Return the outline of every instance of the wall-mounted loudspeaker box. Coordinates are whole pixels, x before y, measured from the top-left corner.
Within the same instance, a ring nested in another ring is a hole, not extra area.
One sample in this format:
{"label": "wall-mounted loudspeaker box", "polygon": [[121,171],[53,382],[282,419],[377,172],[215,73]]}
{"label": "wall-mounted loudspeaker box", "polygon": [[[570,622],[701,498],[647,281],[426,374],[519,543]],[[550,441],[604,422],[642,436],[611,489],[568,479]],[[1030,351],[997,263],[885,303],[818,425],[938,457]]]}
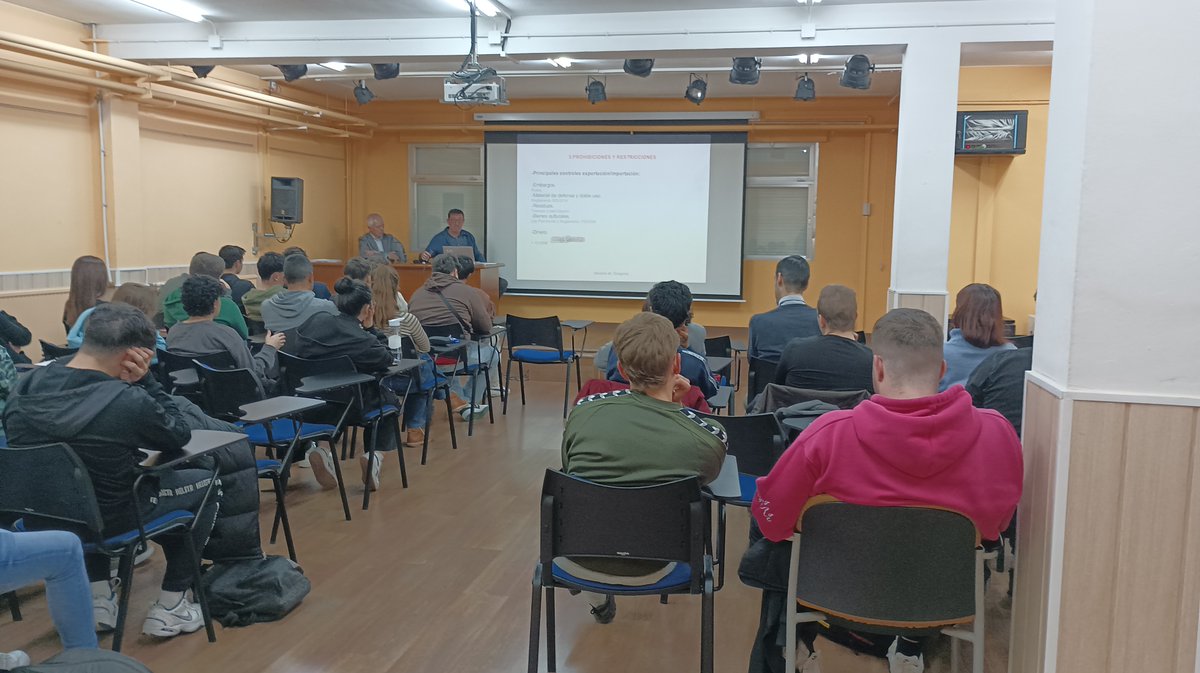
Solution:
{"label": "wall-mounted loudspeaker box", "polygon": [[303,222],[303,179],[292,177],[271,177],[271,221],[290,225]]}

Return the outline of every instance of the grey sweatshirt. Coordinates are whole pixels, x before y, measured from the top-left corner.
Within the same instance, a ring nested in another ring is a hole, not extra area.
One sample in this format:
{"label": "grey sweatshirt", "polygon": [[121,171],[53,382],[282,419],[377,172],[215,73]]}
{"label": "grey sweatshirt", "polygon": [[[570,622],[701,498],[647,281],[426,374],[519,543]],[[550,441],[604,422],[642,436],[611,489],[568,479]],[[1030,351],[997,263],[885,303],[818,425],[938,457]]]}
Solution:
{"label": "grey sweatshirt", "polygon": [[274,332],[285,332],[297,328],[313,315],[321,312],[337,315],[337,309],[331,301],[316,298],[312,291],[285,291],[274,296],[263,303],[261,308],[262,318],[266,328]]}
{"label": "grey sweatshirt", "polygon": [[252,356],[246,342],[231,327],[211,321],[193,323],[179,322],[170,329],[166,338],[168,350],[189,355],[198,355],[223,351],[231,353],[237,367],[247,369],[254,374],[262,393],[274,389],[274,383],[278,376],[277,350],[271,346],[265,346],[256,354]]}

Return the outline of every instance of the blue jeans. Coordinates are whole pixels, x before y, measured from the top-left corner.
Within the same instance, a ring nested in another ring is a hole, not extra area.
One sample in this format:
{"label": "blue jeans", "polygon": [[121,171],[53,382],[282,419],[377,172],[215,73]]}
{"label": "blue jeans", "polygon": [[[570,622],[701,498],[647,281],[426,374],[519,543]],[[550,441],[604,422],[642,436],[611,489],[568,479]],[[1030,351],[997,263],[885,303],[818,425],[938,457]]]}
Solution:
{"label": "blue jeans", "polygon": [[91,592],[84,566],[82,548],[79,538],[71,533],[58,531],[25,532],[15,533],[0,529],[0,594],[45,580],[49,612],[65,649],[98,648],[94,623]]}
{"label": "blue jeans", "polygon": [[[450,383],[451,390],[464,400],[470,401],[476,404],[480,404],[487,394],[487,383],[482,373],[476,378],[474,396],[470,395],[470,376],[455,377]],[[499,353],[493,346],[472,342],[467,345],[466,350],[468,366],[472,367],[482,362],[488,364],[493,373],[498,373]],[[444,373],[454,371],[454,367],[447,366],[439,369]],[[461,368],[461,361],[455,365]]]}
{"label": "blue jeans", "polygon": [[397,395],[408,393],[404,404],[404,424],[409,429],[424,429],[428,422],[428,392],[435,384],[435,374],[433,362],[423,355],[421,367],[417,371],[417,378],[414,379],[408,375],[394,376],[385,379],[385,385]]}

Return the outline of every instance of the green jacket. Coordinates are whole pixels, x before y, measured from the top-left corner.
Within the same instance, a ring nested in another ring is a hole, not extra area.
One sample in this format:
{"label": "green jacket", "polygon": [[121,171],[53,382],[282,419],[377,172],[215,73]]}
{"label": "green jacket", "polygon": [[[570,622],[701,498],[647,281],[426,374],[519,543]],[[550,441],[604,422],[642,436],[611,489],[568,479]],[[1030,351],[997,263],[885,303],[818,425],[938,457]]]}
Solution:
{"label": "green jacket", "polygon": [[[229,296],[222,296],[220,310],[214,321],[226,325],[234,329],[244,339],[248,339],[249,333],[245,320],[240,310]],[[168,294],[164,300],[164,308],[163,312],[164,324],[168,329],[177,323],[181,322],[189,317],[183,308],[181,296],[181,287]]]}
{"label": "green jacket", "polygon": [[242,302],[245,309],[245,316],[250,319],[261,322],[263,320],[261,312],[262,304],[271,297],[287,290],[282,284],[261,289],[256,288],[248,291],[242,296]]}

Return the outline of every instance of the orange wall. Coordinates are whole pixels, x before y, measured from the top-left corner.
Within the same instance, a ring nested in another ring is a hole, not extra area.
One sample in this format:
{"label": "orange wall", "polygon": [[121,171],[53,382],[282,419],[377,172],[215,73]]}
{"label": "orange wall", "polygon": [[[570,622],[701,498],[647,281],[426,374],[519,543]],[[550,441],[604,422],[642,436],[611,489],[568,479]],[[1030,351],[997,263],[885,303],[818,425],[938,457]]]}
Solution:
{"label": "orange wall", "polygon": [[[860,292],[861,323],[872,323],[885,309],[890,268],[892,187],[894,181],[896,104],[889,98],[854,99],[828,98],[804,105],[785,98],[709,100],[703,110],[759,111],[761,120],[750,127],[750,142],[819,142],[816,242],[813,259],[813,280],[806,297],[814,304],[821,287],[830,283],[846,284]],[[390,230],[401,240],[407,240],[411,215],[408,184],[409,152],[411,144],[483,143],[483,125],[472,118],[476,110],[459,110],[439,103],[410,102],[372,105],[358,113],[382,124],[374,139],[351,142],[351,189],[348,243],[360,236],[365,216],[373,211],[383,214]],[[744,269],[744,303],[697,302],[695,319],[706,326],[745,327],[750,316],[774,306],[773,280],[775,260],[747,260]],[[500,311],[524,315],[558,315],[564,319],[585,318],[618,323],[640,308],[637,300],[571,299],[509,296],[502,299]],[[653,112],[695,110],[687,101],[668,99],[614,100],[604,104],[602,112]],[[595,112],[599,109],[576,99],[516,101],[503,112]],[[872,215],[862,216],[862,203],[872,202]],[[349,244],[345,254],[354,254]]]}

